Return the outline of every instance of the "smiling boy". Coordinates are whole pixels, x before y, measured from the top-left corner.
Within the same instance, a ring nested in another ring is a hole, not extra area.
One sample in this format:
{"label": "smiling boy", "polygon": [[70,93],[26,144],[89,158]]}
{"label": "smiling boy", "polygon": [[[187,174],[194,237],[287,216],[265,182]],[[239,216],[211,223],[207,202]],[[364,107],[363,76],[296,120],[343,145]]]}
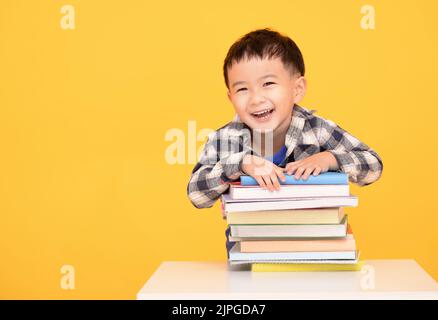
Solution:
{"label": "smiling boy", "polygon": [[256,179],[261,186],[272,191],[280,188],[279,180],[285,180],[285,173],[294,174],[296,179],[307,179],[311,174],[316,175],[328,171],[338,171],[348,173],[350,181],[361,186],[373,183],[381,176],[383,168],[382,160],[376,152],[332,121],[316,115],[312,111],[298,105],[305,95],[306,89],[305,69],[302,55],[298,47],[290,38],[270,29],[262,29],[248,33],[233,44],[229,50],[223,66],[227,94],[236,112],[235,118],[230,122],[210,135],[199,160],[193,169],[187,189],[189,198],[195,207],[202,208],[211,207],[221,195],[228,190],[230,182],[238,180],[241,175],[249,175]]}

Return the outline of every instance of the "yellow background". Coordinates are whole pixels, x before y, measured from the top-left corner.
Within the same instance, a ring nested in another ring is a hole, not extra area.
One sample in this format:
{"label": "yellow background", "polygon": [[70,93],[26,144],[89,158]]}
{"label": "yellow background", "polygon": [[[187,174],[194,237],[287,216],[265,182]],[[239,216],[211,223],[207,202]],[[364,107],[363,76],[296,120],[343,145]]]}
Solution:
{"label": "yellow background", "polygon": [[[212,209],[196,210],[186,197],[186,186],[194,164],[170,165],[164,159],[165,150],[171,144],[163,139],[167,129],[178,128],[187,133],[188,120],[197,120],[197,129],[220,127],[233,117],[222,76],[222,63],[229,47],[238,37],[257,28],[270,27],[287,34],[297,42],[304,54],[309,85],[308,93],[302,105],[335,122],[375,149],[383,157],[384,171],[381,180],[368,187],[352,186],[352,193],[359,196],[359,207],[347,210],[364,258],[381,259],[413,258],[417,260],[434,278],[438,280],[438,205],[436,201],[437,159],[437,57],[437,1],[172,1],[2,1],[0,8],[0,298],[113,298],[132,299],[161,262],[167,260],[226,260],[224,223],[217,203]],[[76,30],[62,30],[60,7],[70,3],[76,8]],[[362,30],[360,7],[369,3],[376,8],[376,30]],[[62,265],[73,265],[76,271],[76,290],[63,290],[60,285]]]}

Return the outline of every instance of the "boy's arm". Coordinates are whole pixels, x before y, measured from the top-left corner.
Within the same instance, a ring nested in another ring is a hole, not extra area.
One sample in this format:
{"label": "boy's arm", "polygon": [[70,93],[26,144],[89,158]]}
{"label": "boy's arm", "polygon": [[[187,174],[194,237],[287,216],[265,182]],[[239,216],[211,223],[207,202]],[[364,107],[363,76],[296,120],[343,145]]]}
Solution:
{"label": "boy's arm", "polygon": [[[231,152],[226,152],[220,150],[221,143],[216,133],[212,138],[209,138],[202,153],[199,161],[195,166],[192,172],[187,188],[188,197],[194,206],[198,208],[207,208],[212,207],[218,198],[230,187],[228,182],[237,180],[240,176],[244,174],[241,170],[241,163],[244,156],[251,151],[247,150],[243,151],[241,146],[236,146],[230,148]],[[232,152],[234,150],[241,152]]]}
{"label": "boy's arm", "polygon": [[318,137],[321,148],[333,154],[337,161],[341,171],[349,174],[350,181],[362,186],[368,185],[378,180],[382,173],[383,168],[383,164],[379,155],[365,144],[330,120],[319,117],[321,121],[320,131]]}

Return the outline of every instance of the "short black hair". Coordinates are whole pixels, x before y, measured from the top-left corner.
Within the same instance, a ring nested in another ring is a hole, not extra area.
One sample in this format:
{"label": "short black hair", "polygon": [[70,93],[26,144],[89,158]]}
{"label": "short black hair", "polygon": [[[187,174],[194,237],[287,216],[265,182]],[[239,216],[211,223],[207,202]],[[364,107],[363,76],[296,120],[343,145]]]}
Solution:
{"label": "short black hair", "polygon": [[270,59],[279,57],[283,63],[283,65],[292,72],[290,73],[299,72],[301,76],[304,76],[305,70],[304,62],[302,54],[295,42],[287,36],[280,34],[280,33],[269,28],[265,28],[250,32],[238,39],[230,48],[224,61],[223,69],[225,84],[229,90],[228,75],[228,69],[232,66],[234,62],[239,62],[244,58],[251,59],[249,58],[257,57],[261,59],[268,58]]}

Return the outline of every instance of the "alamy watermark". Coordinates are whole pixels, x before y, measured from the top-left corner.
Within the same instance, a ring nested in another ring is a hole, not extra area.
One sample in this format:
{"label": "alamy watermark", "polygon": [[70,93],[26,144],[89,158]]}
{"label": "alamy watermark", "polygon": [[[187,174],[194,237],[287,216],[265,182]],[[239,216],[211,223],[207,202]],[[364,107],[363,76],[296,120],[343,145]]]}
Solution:
{"label": "alamy watermark", "polygon": [[75,288],[75,268],[71,265],[63,265],[60,270],[61,275],[60,284],[61,289],[66,290],[74,290]]}
{"label": "alamy watermark", "polygon": [[60,12],[62,16],[60,20],[60,25],[61,29],[66,30],[74,30],[76,27],[76,11],[74,6],[72,5],[66,4],[68,5],[63,5],[60,10]]}
{"label": "alamy watermark", "polygon": [[[216,164],[218,160],[216,157],[226,158],[237,153],[260,155],[263,148],[264,157],[272,157],[274,144],[273,131],[269,129],[260,130],[254,129],[226,127],[216,131],[209,128],[200,129],[197,133],[196,121],[189,119],[186,134],[182,129],[176,128],[171,128],[167,130],[164,136],[164,140],[171,143],[165,149],[164,156],[166,163],[170,165],[179,165],[199,163],[203,165],[212,165]],[[269,161],[255,163],[258,165],[255,169],[261,174],[271,171],[272,163]],[[242,158],[243,164],[248,164],[258,160],[247,157]],[[197,144],[207,139],[207,143],[197,148]]]}
{"label": "alamy watermark", "polygon": [[360,13],[363,14],[363,15],[360,21],[360,25],[363,30],[374,30],[375,28],[375,10],[374,6],[367,4],[368,5],[363,5],[360,10]]}

